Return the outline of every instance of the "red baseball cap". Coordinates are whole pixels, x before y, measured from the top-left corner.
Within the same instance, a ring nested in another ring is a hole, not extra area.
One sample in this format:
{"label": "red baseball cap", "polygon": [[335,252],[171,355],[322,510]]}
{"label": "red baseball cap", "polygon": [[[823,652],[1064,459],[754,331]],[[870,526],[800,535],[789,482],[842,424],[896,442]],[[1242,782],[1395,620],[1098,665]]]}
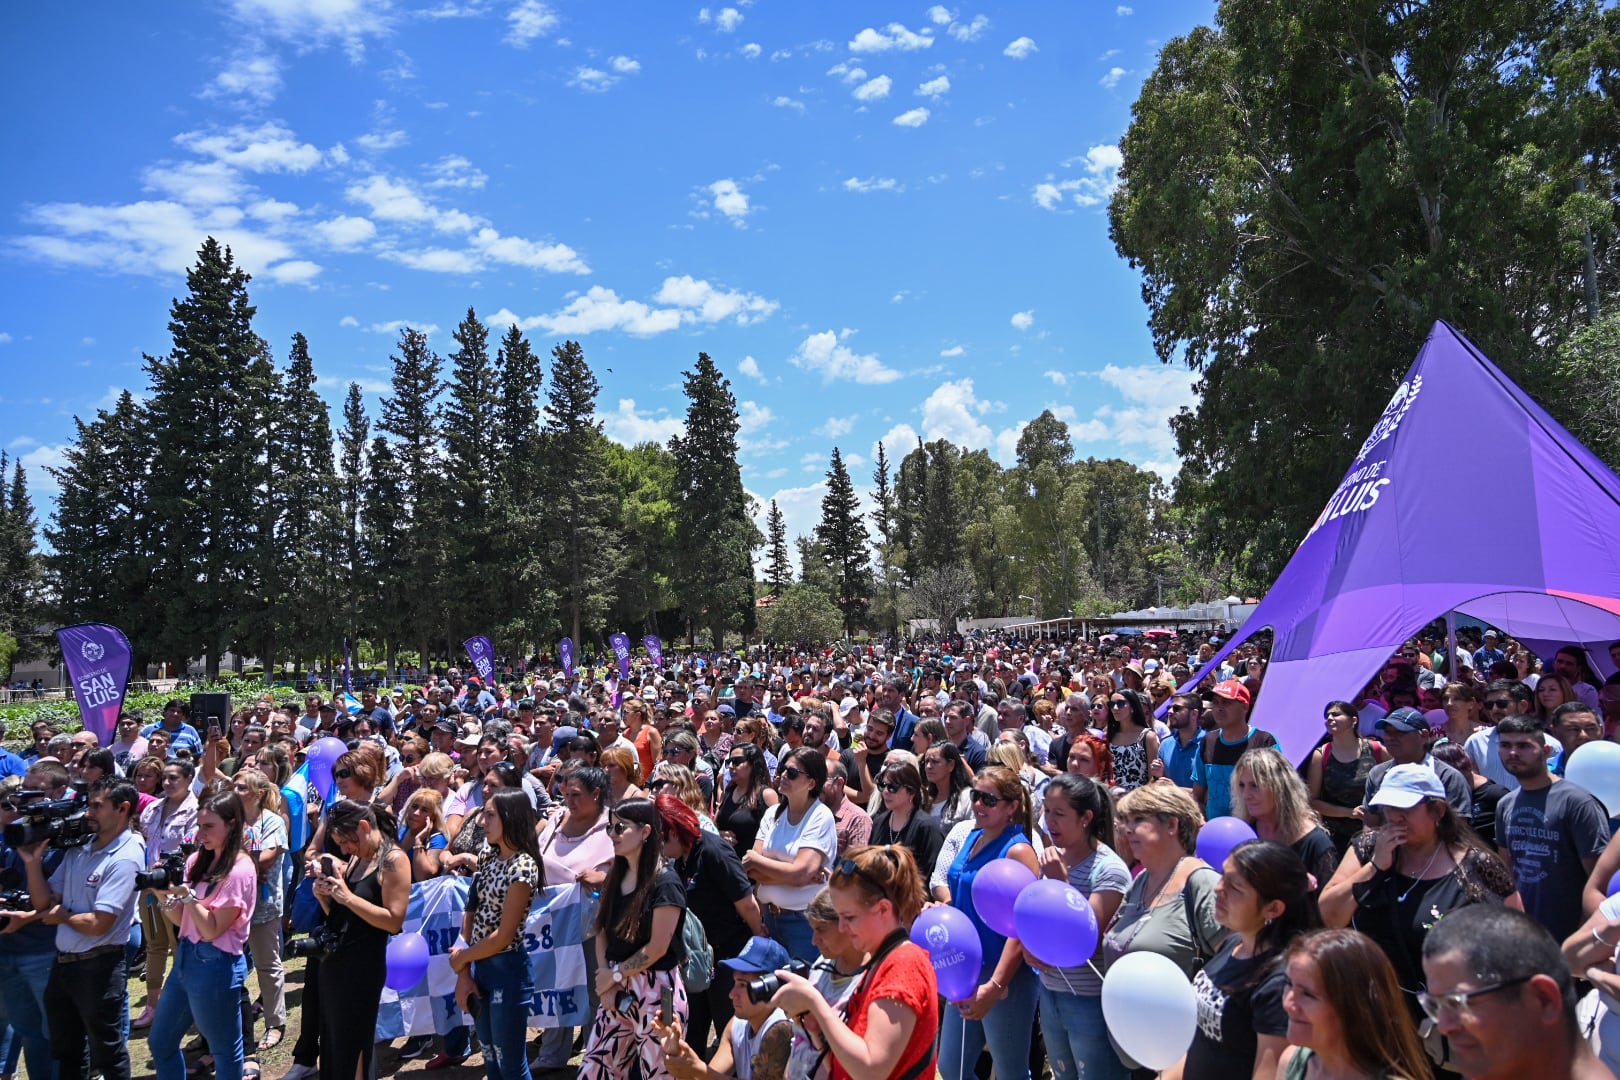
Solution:
{"label": "red baseball cap", "polygon": [[1233,700],[1240,701],[1247,706],[1252,704],[1252,697],[1248,688],[1243,682],[1233,679],[1218,683],[1212,692],[1217,696]]}

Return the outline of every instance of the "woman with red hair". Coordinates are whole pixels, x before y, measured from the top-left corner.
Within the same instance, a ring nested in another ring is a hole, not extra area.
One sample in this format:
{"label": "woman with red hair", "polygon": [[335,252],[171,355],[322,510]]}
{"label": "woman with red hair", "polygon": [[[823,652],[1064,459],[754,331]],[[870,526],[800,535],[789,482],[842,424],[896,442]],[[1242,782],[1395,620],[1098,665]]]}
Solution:
{"label": "woman with red hair", "polygon": [[[688,916],[697,918],[716,957],[725,958],[739,955],[751,936],[767,937],[762,914],[753,892],[753,886],[731,844],[717,833],[702,829],[696,813],[676,795],[664,790],[654,802],[664,828],[663,854],[687,890]],[[716,966],[707,990],[688,995],[689,1021],[685,1038],[706,1060],[710,1055],[708,1044],[710,1024],[717,1035],[724,1032],[734,1013],[730,997],[733,981],[732,969],[722,964]]]}

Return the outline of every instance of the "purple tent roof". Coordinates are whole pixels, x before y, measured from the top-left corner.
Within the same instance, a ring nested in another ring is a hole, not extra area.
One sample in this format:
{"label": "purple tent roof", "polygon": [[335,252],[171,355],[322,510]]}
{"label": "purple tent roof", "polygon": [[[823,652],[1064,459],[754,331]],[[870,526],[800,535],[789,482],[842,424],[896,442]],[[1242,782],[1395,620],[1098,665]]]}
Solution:
{"label": "purple tent roof", "polygon": [[[1596,669],[1611,671],[1606,646],[1620,638],[1620,479],[1451,326],[1439,321],[1326,506],[1260,605],[1210,662],[1217,665],[1248,637],[1270,626],[1276,635],[1274,649],[1251,720],[1275,735],[1291,758],[1301,758],[1320,736],[1323,710],[1329,700],[1353,697],[1406,639],[1432,620],[1453,609],[1501,628],[1546,657],[1563,644],[1584,644]],[[1489,478],[1485,515],[1470,512],[1480,479]],[[1447,478],[1466,468],[1470,484],[1461,488]]]}

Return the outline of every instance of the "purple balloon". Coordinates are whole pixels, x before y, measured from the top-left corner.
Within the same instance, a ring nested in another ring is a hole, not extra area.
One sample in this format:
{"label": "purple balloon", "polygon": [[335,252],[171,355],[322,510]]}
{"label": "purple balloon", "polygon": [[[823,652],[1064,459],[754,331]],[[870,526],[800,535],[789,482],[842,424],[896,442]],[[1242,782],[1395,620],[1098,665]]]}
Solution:
{"label": "purple balloon", "polygon": [[386,970],[385,983],[389,988],[402,993],[409,990],[424,978],[431,958],[429,947],[424,935],[414,933],[394,935],[389,941],[386,948]]}
{"label": "purple balloon", "polygon": [[1244,842],[1257,839],[1257,834],[1251,826],[1235,817],[1216,817],[1208,821],[1199,832],[1196,845],[1196,855],[1219,872],[1233,849]]}
{"label": "purple balloon", "polygon": [[942,904],[927,909],[914,921],[910,935],[911,941],[928,952],[934,970],[939,991],[948,1001],[963,1001],[969,999],[977,990],[982,964],[982,948],[976,928],[964,912],[949,905]]}
{"label": "purple balloon", "polygon": [[1016,936],[1014,917],[1014,904],[1018,895],[1035,880],[1035,874],[1025,866],[1011,859],[1000,858],[991,861],[976,873],[971,889],[971,901],[981,920],[992,929],[1005,936]]}
{"label": "purple balloon", "polygon": [[330,800],[333,784],[332,772],[338,758],[347,752],[347,745],[337,737],[326,736],[313,743],[306,753],[306,762],[308,766],[308,774],[315,787],[318,794],[323,803]]}
{"label": "purple balloon", "polygon": [[1610,877],[1607,887],[1606,896],[1613,896],[1620,892],[1620,870]]}
{"label": "purple balloon", "polygon": [[1099,938],[1099,928],[1091,905],[1080,891],[1063,881],[1043,877],[1024,889],[1014,902],[1014,920],[1018,937],[1028,951],[1045,964],[1060,967],[1074,967],[1083,964],[1094,955]]}

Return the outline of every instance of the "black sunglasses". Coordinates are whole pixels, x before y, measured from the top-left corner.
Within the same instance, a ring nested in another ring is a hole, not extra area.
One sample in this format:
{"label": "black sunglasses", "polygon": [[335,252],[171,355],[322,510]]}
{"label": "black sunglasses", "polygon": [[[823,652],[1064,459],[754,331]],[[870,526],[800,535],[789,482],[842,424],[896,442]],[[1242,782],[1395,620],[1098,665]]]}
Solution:
{"label": "black sunglasses", "polygon": [[333,770],[333,776],[334,780],[339,780],[350,779],[353,775],[353,771],[347,768]]}
{"label": "black sunglasses", "polygon": [[906,789],[904,785],[897,783],[889,782],[878,785],[882,791],[892,794]]}
{"label": "black sunglasses", "polygon": [[972,789],[971,798],[974,803],[981,803],[989,808],[993,808],[1008,800],[1000,796],[994,794],[981,791],[977,789]]}
{"label": "black sunglasses", "polygon": [[840,860],[834,867],[835,873],[845,876],[858,877],[874,887],[884,899],[889,897],[888,891],[885,885],[869,873],[861,869],[853,859],[846,858]]}
{"label": "black sunglasses", "polygon": [[621,835],[635,826],[635,823],[622,820],[613,822],[608,829],[615,836]]}
{"label": "black sunglasses", "polygon": [[782,775],[787,779],[792,780],[796,780],[803,777],[805,773],[796,767],[790,766],[783,770]]}
{"label": "black sunglasses", "polygon": [[1123,699],[1114,699],[1109,702],[1110,706],[1117,708],[1126,708],[1130,707],[1130,702]]}
{"label": "black sunglasses", "polygon": [[735,768],[748,763],[747,757],[736,757],[734,758],[728,758],[726,763],[728,767]]}
{"label": "black sunglasses", "polygon": [[689,752],[682,748],[675,746],[666,746],[663,751],[663,757],[671,757]]}

